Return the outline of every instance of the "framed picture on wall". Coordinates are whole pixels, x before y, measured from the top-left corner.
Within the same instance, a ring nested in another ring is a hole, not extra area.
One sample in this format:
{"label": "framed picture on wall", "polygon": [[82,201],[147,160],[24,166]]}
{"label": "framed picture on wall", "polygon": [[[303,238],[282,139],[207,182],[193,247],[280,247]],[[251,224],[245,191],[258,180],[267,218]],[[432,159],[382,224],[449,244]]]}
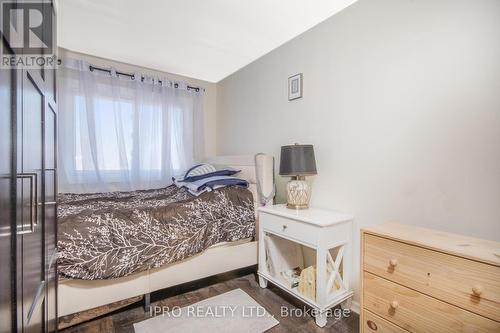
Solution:
{"label": "framed picture on wall", "polygon": [[289,101],[297,99],[302,97],[302,73],[299,73],[288,78],[288,99]]}

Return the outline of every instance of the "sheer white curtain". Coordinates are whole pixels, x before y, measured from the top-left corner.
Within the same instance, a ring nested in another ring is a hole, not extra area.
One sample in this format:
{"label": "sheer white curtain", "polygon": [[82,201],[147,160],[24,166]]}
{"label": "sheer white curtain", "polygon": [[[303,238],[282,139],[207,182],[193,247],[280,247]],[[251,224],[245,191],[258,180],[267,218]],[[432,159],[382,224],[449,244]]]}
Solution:
{"label": "sheer white curtain", "polygon": [[135,79],[117,74],[112,68],[111,73],[95,70],[91,71],[88,63],[79,60],[67,59],[59,72],[58,160],[59,188],[61,192],[98,192],[158,188],[170,184],[172,176],[189,167],[196,160],[203,158],[203,144],[202,91],[197,92],[181,82],[174,83],[164,79],[145,77],[142,81],[140,73],[135,74]]}

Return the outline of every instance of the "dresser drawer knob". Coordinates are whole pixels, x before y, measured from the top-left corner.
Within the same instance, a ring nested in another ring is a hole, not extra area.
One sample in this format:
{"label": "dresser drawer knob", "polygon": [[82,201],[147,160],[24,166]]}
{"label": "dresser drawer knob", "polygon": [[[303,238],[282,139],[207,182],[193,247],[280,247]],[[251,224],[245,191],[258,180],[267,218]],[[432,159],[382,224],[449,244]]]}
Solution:
{"label": "dresser drawer knob", "polygon": [[393,268],[397,266],[398,262],[399,261],[395,258],[391,258],[393,259],[390,259],[389,263],[392,268],[393,266]]}
{"label": "dresser drawer knob", "polygon": [[390,303],[391,310],[392,309],[394,310],[397,309],[399,305],[398,301],[394,300]]}
{"label": "dresser drawer knob", "polygon": [[287,229],[287,225],[283,225],[282,228],[283,232],[284,231]]}
{"label": "dresser drawer knob", "polygon": [[476,285],[472,287],[472,292],[474,296],[480,297],[483,292],[483,289],[481,285]]}
{"label": "dresser drawer knob", "polygon": [[376,331],[377,331],[378,327],[377,327],[376,323],[370,320],[368,320],[367,323],[367,325],[371,330]]}

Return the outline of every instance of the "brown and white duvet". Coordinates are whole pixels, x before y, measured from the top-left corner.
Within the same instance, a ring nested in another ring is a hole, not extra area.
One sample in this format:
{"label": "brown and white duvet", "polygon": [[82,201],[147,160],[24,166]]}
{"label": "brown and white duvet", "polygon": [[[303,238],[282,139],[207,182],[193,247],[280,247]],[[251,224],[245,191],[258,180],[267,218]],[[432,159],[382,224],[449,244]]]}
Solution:
{"label": "brown and white duvet", "polygon": [[185,190],[172,186],[160,189],[139,191],[86,194],[60,194],[58,201],[58,222],[59,272],[63,277],[91,280],[115,278],[176,262],[194,255],[217,243],[235,241],[255,236],[255,219],[252,194],[249,190],[233,186],[223,188],[194,197]]}

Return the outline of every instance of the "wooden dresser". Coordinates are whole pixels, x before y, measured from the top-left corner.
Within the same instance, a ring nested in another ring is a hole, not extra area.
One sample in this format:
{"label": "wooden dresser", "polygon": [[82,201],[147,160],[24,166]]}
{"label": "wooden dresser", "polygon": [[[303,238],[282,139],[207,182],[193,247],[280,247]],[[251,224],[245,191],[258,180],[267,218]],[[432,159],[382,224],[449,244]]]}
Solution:
{"label": "wooden dresser", "polygon": [[390,223],[361,230],[361,309],[360,322],[361,332],[368,333],[380,332],[399,333],[405,332],[440,333],[481,332],[500,332],[500,243],[405,225]]}

